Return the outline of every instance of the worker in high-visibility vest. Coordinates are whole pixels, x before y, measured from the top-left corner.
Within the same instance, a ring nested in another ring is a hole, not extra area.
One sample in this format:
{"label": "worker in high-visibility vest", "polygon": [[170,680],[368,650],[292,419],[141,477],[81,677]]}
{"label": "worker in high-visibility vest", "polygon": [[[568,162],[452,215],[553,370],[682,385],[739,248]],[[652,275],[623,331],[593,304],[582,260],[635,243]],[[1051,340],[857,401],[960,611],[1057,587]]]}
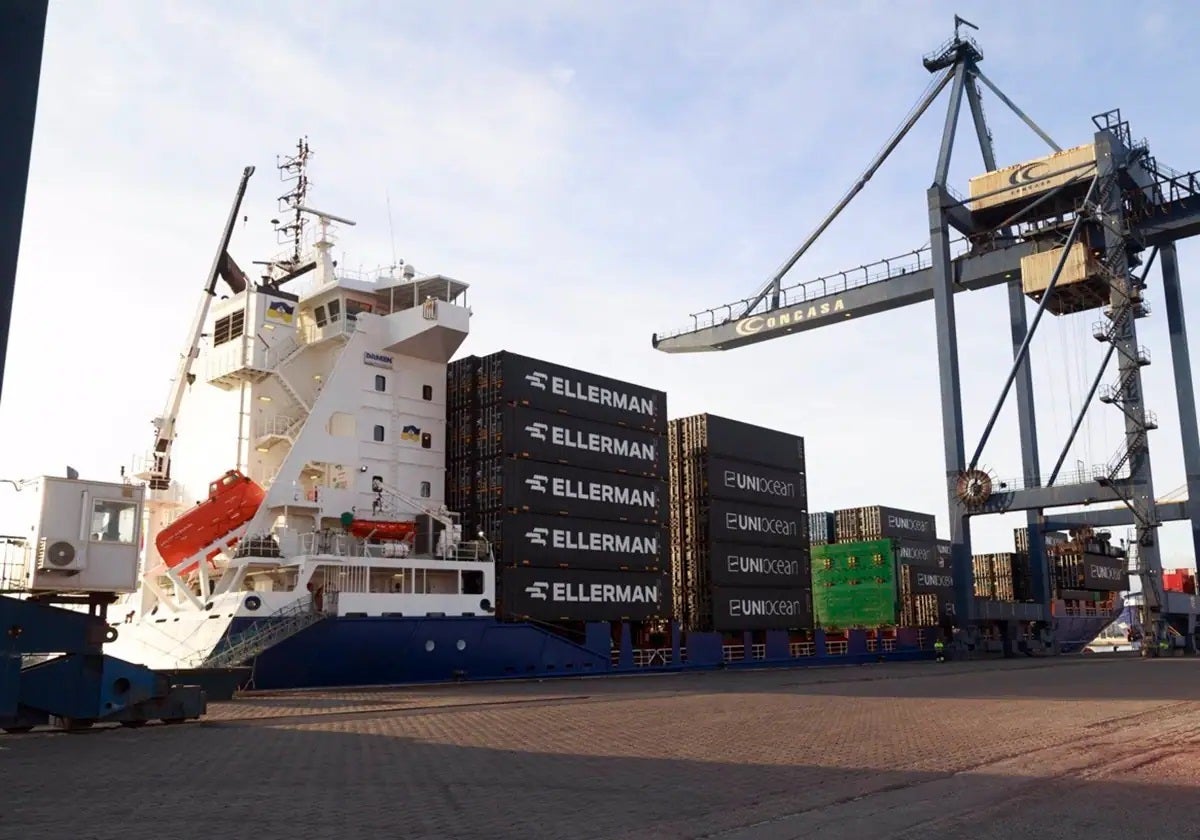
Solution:
{"label": "worker in high-visibility vest", "polygon": [[1170,643],[1168,638],[1164,637],[1159,640],[1158,646],[1159,648],[1159,655],[1164,656],[1168,655],[1170,648]]}
{"label": "worker in high-visibility vest", "polygon": [[945,662],[945,644],[940,638],[935,641],[934,646],[936,661],[941,662]]}

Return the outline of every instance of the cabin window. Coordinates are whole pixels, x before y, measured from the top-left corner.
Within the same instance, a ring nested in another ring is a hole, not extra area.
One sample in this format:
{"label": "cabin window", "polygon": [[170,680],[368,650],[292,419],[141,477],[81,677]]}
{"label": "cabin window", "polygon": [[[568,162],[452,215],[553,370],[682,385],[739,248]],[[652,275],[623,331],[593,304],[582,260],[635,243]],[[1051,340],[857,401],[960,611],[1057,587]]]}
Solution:
{"label": "cabin window", "polygon": [[244,334],[244,310],[239,310],[216,320],[214,326],[212,339],[214,347],[240,337]]}
{"label": "cabin window", "polygon": [[349,298],[346,302],[346,317],[348,322],[355,322],[357,314],[364,313],[372,313],[372,307],[370,304],[357,301]]}
{"label": "cabin window", "polygon": [[433,401],[433,387],[430,385],[423,385],[422,390],[422,398],[426,401]]}
{"label": "cabin window", "polygon": [[482,571],[468,570],[461,571],[461,593],[467,595],[476,595],[484,593],[484,576]]}
{"label": "cabin window", "polygon": [[336,299],[328,301],[327,307],[329,320],[332,323],[339,320],[340,312],[340,301]]}
{"label": "cabin window", "polygon": [[112,500],[95,500],[93,506],[89,536],[91,541],[126,544],[134,544],[137,527],[137,504],[128,502]]}
{"label": "cabin window", "polygon": [[378,392],[384,392],[386,389],[386,377],[383,375],[375,375],[374,380],[374,389]]}
{"label": "cabin window", "polygon": [[420,484],[420,497],[425,498],[430,498],[431,494],[431,482],[427,481],[422,481]]}
{"label": "cabin window", "polygon": [[421,434],[421,446],[426,449],[430,449],[432,445],[432,437],[431,433],[426,432]]}
{"label": "cabin window", "polygon": [[385,439],[385,427],[382,425],[375,425],[373,428],[373,439],[377,442],[383,442]]}
{"label": "cabin window", "polygon": [[325,327],[327,320],[324,306],[317,306],[314,310],[314,316],[317,327]]}

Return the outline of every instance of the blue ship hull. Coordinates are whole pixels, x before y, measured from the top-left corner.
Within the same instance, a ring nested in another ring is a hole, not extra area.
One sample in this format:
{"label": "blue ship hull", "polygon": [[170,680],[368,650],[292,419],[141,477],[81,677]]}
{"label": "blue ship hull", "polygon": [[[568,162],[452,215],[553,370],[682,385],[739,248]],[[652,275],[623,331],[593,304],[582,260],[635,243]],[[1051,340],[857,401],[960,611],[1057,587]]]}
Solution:
{"label": "blue ship hull", "polygon": [[[864,631],[851,631],[848,641],[826,645],[822,630],[799,656],[784,632],[768,631],[765,644],[754,645],[748,632],[742,644],[732,646],[718,633],[673,634],[669,642],[650,656],[631,647],[629,625],[621,626],[621,644],[613,644],[610,626],[605,623],[587,625],[586,638],[577,643],[535,624],[502,622],[486,617],[424,618],[386,617],[342,617],[317,623],[260,654],[254,663],[252,687],[260,690],[533,678],[749,667],[831,665],[930,658],[935,632],[900,629],[890,650],[875,650]],[[234,637],[252,624],[252,619],[235,619],[224,638]]]}

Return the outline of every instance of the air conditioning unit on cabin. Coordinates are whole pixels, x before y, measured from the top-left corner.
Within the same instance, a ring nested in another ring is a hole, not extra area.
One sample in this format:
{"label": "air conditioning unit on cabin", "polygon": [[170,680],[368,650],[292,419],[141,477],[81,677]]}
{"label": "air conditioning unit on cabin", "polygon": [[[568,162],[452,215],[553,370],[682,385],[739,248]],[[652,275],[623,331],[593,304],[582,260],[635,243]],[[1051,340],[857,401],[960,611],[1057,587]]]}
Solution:
{"label": "air conditioning unit on cabin", "polygon": [[39,572],[52,574],[57,573],[74,575],[86,568],[86,548],[79,541],[63,538],[41,537],[37,544],[36,567]]}

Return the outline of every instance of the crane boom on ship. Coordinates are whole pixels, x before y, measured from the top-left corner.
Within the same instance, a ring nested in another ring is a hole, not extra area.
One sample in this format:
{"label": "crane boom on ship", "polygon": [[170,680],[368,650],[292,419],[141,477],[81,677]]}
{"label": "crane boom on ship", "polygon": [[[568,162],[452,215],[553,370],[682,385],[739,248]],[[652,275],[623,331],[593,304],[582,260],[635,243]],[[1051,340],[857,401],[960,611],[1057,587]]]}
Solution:
{"label": "crane boom on ship", "polygon": [[255,171],[255,166],[246,166],[244,170],[195,314],[184,350],[180,358],[163,413],[153,421],[155,440],[148,469],[142,476],[148,483],[152,491],[168,490],[171,482],[171,451],[176,435],[176,422],[186,387],[195,380],[191,368],[198,355],[204,327],[212,300],[216,295],[217,281],[222,278],[235,294],[245,290],[249,284],[247,278],[227,251],[249,180]]}

